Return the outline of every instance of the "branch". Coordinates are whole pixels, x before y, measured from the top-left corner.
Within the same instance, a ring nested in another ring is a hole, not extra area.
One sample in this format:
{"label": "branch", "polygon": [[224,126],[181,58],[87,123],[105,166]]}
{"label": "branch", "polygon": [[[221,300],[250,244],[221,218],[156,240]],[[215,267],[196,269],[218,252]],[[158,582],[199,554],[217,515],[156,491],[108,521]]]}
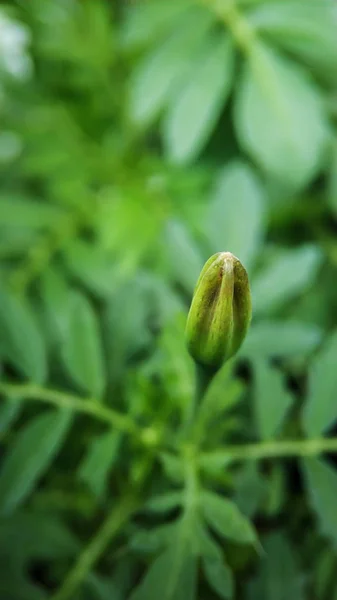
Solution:
{"label": "branch", "polygon": [[18,400],[22,397],[55,405],[60,408],[66,408],[88,414],[115,427],[121,431],[131,434],[137,437],[141,435],[141,431],[133,421],[129,417],[101,404],[98,400],[90,399],[82,399],[67,393],[46,388],[33,384],[18,384],[0,383],[0,393],[10,398]]}

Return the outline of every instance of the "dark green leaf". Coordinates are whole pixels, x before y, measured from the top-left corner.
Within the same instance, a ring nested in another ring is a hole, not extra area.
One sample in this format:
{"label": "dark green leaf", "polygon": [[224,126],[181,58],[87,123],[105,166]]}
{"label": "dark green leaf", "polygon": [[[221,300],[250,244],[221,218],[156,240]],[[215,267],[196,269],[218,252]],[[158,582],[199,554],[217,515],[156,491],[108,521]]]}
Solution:
{"label": "dark green leaf", "polygon": [[320,529],[325,537],[329,538],[333,542],[335,547],[337,543],[337,513],[336,509],[337,479],[337,473],[335,468],[323,460],[315,458],[309,458],[302,461],[302,465],[308,492],[313,508],[316,513]]}
{"label": "dark green leaf", "polygon": [[233,597],[233,580],[231,571],[223,558],[218,559],[214,558],[207,558],[203,557],[203,566],[206,577],[210,586],[217,594],[221,598],[227,599]]}
{"label": "dark green leaf", "polygon": [[80,466],[78,476],[87,484],[97,497],[101,498],[105,493],[109,474],[117,455],[120,438],[119,433],[109,431],[108,433],[102,435],[91,441],[85,457]]}
{"label": "dark green leaf", "polygon": [[16,400],[2,400],[0,406],[0,436],[3,435],[15,420],[21,408],[21,403]]}

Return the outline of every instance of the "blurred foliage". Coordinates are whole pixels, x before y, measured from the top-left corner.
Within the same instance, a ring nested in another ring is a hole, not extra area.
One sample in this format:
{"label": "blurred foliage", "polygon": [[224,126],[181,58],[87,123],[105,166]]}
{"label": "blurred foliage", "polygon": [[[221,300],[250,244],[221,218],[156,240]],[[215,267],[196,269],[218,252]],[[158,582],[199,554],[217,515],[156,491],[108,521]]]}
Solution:
{"label": "blurred foliage", "polygon": [[[336,452],[337,260],[337,6],[335,0],[6,0],[0,7],[0,355],[1,359],[0,448],[0,600],[210,600],[220,598],[247,600],[332,600],[337,597],[337,487]],[[220,371],[191,425],[195,375],[184,345],[184,328],[191,295],[201,266],[211,253],[222,250],[234,252],[247,267],[252,281],[254,316],[250,333],[237,358]]]}

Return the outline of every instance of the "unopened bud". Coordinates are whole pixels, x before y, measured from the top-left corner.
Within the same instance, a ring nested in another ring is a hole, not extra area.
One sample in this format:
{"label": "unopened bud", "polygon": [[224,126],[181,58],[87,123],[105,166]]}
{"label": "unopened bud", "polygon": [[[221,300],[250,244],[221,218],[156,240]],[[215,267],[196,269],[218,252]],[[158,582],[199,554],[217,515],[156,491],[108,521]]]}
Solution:
{"label": "unopened bud", "polygon": [[250,289],[247,272],[239,260],[229,252],[220,252],[210,257],[204,266],[199,277],[194,293],[187,321],[186,332],[187,345],[190,353],[196,362],[206,367],[217,369],[227,360],[237,352],[245,337],[250,323],[252,310]]}

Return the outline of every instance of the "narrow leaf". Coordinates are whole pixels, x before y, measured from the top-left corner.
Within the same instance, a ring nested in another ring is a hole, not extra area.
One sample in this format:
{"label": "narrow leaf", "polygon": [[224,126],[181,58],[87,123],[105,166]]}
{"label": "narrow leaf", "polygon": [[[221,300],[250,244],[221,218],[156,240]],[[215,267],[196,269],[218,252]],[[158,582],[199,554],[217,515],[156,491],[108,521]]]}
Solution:
{"label": "narrow leaf", "polygon": [[287,412],[293,401],[291,394],[286,390],[281,372],[276,369],[269,366],[264,361],[256,361],[254,365],[255,383],[254,389],[256,418],[259,433],[262,439],[268,439],[273,437],[278,431]]}
{"label": "narrow leaf", "polygon": [[253,326],[252,326],[240,351],[241,355],[253,359],[257,357],[283,357],[301,355],[308,355],[317,347],[321,340],[322,336],[321,329],[314,325],[302,323],[295,321],[265,321]]}
{"label": "narrow leaf", "polygon": [[76,384],[84,390],[100,398],[104,392],[105,384],[105,369],[102,342],[96,315],[86,297],[78,293],[73,293],[71,300],[71,316],[67,338],[64,338],[61,350],[64,363],[70,375]]}
{"label": "narrow leaf", "polygon": [[335,468],[325,461],[315,458],[309,458],[302,461],[302,466],[306,482],[308,492],[313,508],[316,513],[319,525],[323,535],[330,539],[334,543],[334,547],[337,548],[337,513],[336,508],[337,486],[337,473]]}
{"label": "narrow leaf", "polygon": [[59,410],[42,414],[29,421],[18,433],[3,462],[0,474],[0,512],[9,513],[18,507],[30,493],[40,478],[48,469],[52,461],[61,447],[71,423],[71,413]]}
{"label": "narrow leaf", "polygon": [[91,442],[86,455],[80,466],[78,475],[90,488],[97,497],[101,498],[105,493],[108,477],[118,451],[119,441],[120,437],[117,432],[109,432],[94,439]]}
{"label": "narrow leaf", "polygon": [[227,599],[233,597],[233,579],[231,571],[224,559],[207,558],[203,557],[203,564],[205,575],[211,588],[215,591],[220,598]]}
{"label": "narrow leaf", "polygon": [[337,332],[333,332],[327,343],[316,357],[310,369],[309,373],[308,394],[303,415],[303,422],[304,428],[308,436],[316,436],[327,430],[337,419],[337,372],[336,368],[337,346]]}
{"label": "narrow leaf", "polygon": [[255,531],[249,520],[244,517],[234,503],[227,499],[213,492],[204,491],[201,496],[203,512],[208,523],[216,532],[225,537],[240,543],[256,543],[257,540]]}

